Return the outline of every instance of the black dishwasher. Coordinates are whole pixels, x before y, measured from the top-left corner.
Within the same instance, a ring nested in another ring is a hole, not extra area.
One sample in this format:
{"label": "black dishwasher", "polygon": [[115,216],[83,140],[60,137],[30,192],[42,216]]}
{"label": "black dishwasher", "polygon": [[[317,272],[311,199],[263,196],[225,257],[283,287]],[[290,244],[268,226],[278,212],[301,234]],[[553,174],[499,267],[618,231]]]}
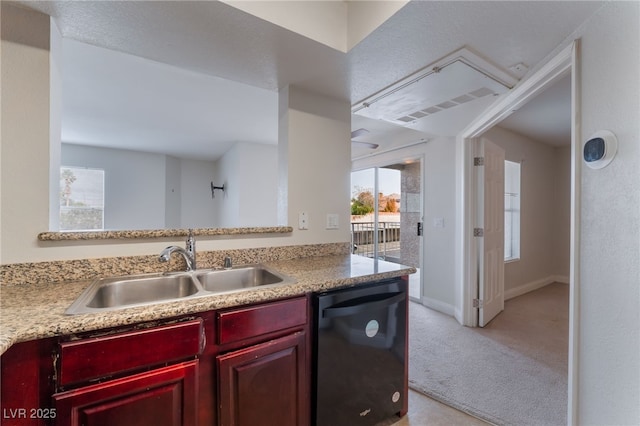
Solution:
{"label": "black dishwasher", "polygon": [[315,326],[314,386],[315,390],[313,415],[316,426],[336,426],[373,425],[400,412],[405,402],[407,385],[405,376],[407,327],[407,281],[400,278],[317,294],[314,298]]}

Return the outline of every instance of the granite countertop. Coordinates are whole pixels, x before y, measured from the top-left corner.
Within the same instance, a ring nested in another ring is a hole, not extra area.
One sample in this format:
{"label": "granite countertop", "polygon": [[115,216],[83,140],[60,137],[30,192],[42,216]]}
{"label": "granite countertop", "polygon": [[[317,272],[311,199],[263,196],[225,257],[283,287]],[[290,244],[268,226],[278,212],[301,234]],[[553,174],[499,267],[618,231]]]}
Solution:
{"label": "granite countertop", "polygon": [[271,300],[355,285],[380,279],[391,278],[414,273],[416,268],[354,255],[338,255],[263,262],[267,266],[295,279],[296,283],[266,288],[256,287],[232,293],[221,294],[173,302],[89,314],[67,315],[63,313],[92,281],[83,281],[56,283],[47,283],[2,287],[0,306],[0,353],[4,353],[13,344],[24,341],[95,330],[229,307]]}

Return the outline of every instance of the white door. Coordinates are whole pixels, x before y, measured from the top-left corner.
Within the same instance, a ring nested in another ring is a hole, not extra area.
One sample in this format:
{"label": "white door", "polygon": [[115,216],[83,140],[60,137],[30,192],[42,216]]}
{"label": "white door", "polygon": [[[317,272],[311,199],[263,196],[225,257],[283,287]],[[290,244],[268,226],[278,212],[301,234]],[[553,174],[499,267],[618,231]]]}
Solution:
{"label": "white door", "polygon": [[480,243],[479,258],[479,313],[478,324],[482,328],[504,309],[504,173],[505,153],[503,149],[483,138],[480,142],[480,146],[484,159],[484,166],[478,167],[480,177],[478,181],[482,187],[483,196],[479,198],[480,226],[483,230],[483,236],[479,237]]}

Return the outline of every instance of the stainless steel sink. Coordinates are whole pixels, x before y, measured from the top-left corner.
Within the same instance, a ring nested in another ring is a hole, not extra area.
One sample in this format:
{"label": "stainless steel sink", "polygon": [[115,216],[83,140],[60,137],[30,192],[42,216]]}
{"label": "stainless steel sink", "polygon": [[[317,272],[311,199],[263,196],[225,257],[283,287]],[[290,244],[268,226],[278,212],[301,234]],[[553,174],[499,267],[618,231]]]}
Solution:
{"label": "stainless steel sink", "polygon": [[73,303],[64,313],[72,315],[77,314],[103,312],[132,307],[165,303],[199,297],[210,296],[217,293],[228,293],[263,286],[273,286],[296,282],[292,278],[259,264],[253,264],[226,269],[208,269],[183,272],[148,274],[103,278],[95,279],[83,293]]}
{"label": "stainless steel sink", "polygon": [[196,271],[195,275],[196,279],[200,282],[205,291],[217,293],[230,292],[260,286],[267,286],[277,284],[285,284],[295,282],[292,278],[270,269],[263,265],[247,265],[243,266],[239,266],[228,269],[220,269],[201,271]]}
{"label": "stainless steel sink", "polygon": [[75,314],[118,309],[135,306],[140,306],[177,300],[196,295],[201,290],[192,275],[187,273],[179,273],[177,274],[150,274],[105,278],[96,279],[67,310],[66,314]]}

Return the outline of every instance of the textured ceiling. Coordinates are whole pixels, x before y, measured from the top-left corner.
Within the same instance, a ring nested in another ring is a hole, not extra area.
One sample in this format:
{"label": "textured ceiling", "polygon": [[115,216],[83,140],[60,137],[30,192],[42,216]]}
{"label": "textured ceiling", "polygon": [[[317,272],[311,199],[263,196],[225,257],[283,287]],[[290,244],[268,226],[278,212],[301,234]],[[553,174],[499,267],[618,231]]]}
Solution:
{"label": "textured ceiling", "polygon": [[319,80],[334,82],[320,86],[332,96],[345,96],[345,74],[341,73],[340,64],[345,61],[344,53],[250,15],[224,3],[213,1],[52,1],[48,2],[23,2],[25,6],[38,9],[55,17],[62,35],[72,39],[187,69],[275,91],[289,84],[303,84]]}
{"label": "textured ceiling", "polygon": [[237,142],[276,144],[278,131],[278,92],[252,86],[106,49],[64,38],[62,62],[62,142],[167,154],[182,158],[205,159],[216,160]]}
{"label": "textured ceiling", "polygon": [[[568,37],[601,6],[603,2],[526,1],[413,1],[406,5],[347,53],[342,52],[248,14],[226,4],[214,1],[149,1],[99,2],[86,1],[19,2],[25,7],[33,8],[54,16],[64,37],[138,56],[192,71],[215,76],[273,92],[288,85],[294,85],[356,103],[465,45],[505,71],[515,64],[522,63],[531,68],[535,66]],[[389,136],[393,128],[382,131],[381,145],[393,139]],[[468,124],[461,119],[460,128]]]}
{"label": "textured ceiling", "polygon": [[536,65],[601,6],[601,2],[529,1],[415,1],[409,3],[349,52],[349,67],[351,86],[351,101],[357,102],[465,45],[505,71],[512,65],[523,63],[529,67]]}
{"label": "textured ceiling", "polygon": [[567,75],[540,94],[535,98],[498,124],[502,127],[543,143],[557,147],[571,145],[571,76]]}

